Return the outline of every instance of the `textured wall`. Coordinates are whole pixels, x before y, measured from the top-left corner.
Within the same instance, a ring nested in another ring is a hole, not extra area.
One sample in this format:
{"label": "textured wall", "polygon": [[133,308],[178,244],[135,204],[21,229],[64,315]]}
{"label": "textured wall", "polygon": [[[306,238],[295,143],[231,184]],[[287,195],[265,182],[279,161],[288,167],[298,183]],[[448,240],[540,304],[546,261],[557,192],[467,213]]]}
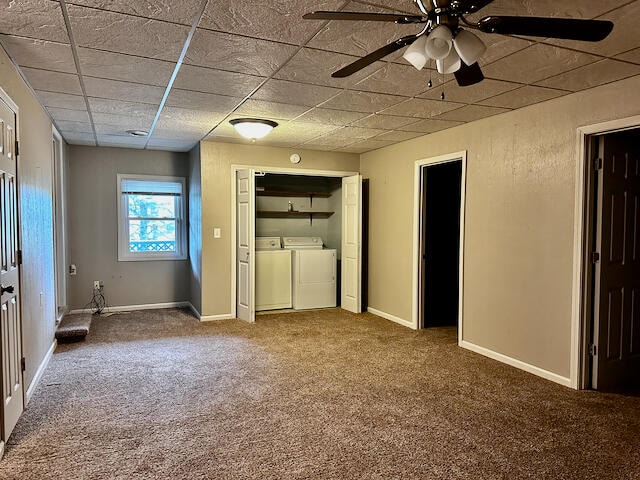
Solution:
{"label": "textured wall", "polygon": [[[202,246],[202,315],[223,315],[231,313],[231,255],[232,249],[230,232],[232,203],[231,194],[231,165],[271,166],[281,168],[351,171],[359,171],[359,156],[354,154],[298,150],[237,144],[201,142],[202,203],[202,229],[203,233]],[[302,155],[302,162],[296,166],[289,162],[289,157],[294,151]],[[220,227],[223,235],[218,239],[213,238],[213,227]]]}
{"label": "textured wall", "polygon": [[104,292],[109,306],[119,306],[187,301],[190,296],[190,270],[188,260],[118,262],[117,257],[117,177],[118,173],[163,175],[189,177],[189,158],[187,154],[133,149],[77,146],[71,145],[69,149],[69,204],[68,216],[70,228],[69,240],[71,252],[68,262],[77,265],[77,275],[70,277],[69,288],[70,309],[80,309],[91,299],[93,280],[104,281]]}
{"label": "textured wall", "polygon": [[13,67],[4,51],[0,48],[0,86],[19,107],[19,119],[18,132],[20,140],[20,154],[18,158],[18,173],[21,228],[21,242],[23,253],[23,263],[21,271],[23,354],[26,359],[26,370],[24,376],[24,386],[29,387],[39,366],[53,342],[55,327],[55,309],[53,229],[52,129],[51,122]]}
{"label": "textured wall", "polygon": [[189,249],[190,279],[189,283],[190,289],[190,301],[193,306],[198,312],[202,312],[202,202],[201,179],[200,152],[200,146],[198,143],[189,153],[189,177],[188,181],[189,189],[189,208],[188,212],[189,220]]}
{"label": "textured wall", "polygon": [[413,171],[416,160],[464,150],[468,151],[464,264],[464,340],[523,361],[565,377],[569,377],[574,203],[577,127],[640,114],[640,76],[415,139],[362,155],[361,172],[370,179],[370,213],[369,306],[411,321],[412,272]]}

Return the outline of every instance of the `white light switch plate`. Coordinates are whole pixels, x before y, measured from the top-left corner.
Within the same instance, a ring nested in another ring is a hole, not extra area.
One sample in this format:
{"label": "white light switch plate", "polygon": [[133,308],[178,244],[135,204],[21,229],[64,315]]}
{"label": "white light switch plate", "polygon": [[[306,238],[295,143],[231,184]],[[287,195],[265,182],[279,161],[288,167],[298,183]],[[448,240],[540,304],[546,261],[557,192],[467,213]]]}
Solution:
{"label": "white light switch plate", "polygon": [[219,228],[214,228],[213,232],[214,236],[214,238],[220,238],[221,236],[221,229]]}

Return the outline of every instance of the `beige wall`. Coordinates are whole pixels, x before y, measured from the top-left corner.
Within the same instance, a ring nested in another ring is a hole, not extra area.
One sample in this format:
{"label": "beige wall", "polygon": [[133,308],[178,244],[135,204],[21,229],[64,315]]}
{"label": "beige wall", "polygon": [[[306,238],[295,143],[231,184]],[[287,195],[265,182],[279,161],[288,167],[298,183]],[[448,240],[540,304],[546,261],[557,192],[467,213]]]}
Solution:
{"label": "beige wall", "polygon": [[188,177],[189,171],[189,158],[187,154],[157,151],[120,148],[76,146],[72,144],[69,148],[69,177],[68,219],[70,227],[69,241],[71,254],[68,262],[77,265],[77,275],[70,277],[69,288],[69,304],[72,309],[83,308],[91,298],[94,279],[104,281],[104,293],[109,306],[121,306],[188,301],[190,296],[189,260],[177,260],[118,262],[117,257],[117,173],[161,175]]}
{"label": "beige wall", "polygon": [[23,351],[26,361],[24,383],[27,388],[31,385],[37,370],[53,343],[55,327],[55,299],[53,259],[53,217],[52,206],[53,190],[52,127],[50,120],[14,68],[4,51],[0,48],[0,86],[19,107],[19,118],[18,133],[20,141],[20,154],[18,158],[18,173],[21,228],[21,244],[23,252],[21,279]]}
{"label": "beige wall", "polygon": [[200,146],[199,144],[189,152],[189,177],[188,181],[189,189],[189,212],[188,216],[189,234],[189,258],[190,270],[189,275],[190,301],[193,306],[198,312],[202,312],[202,210],[201,172],[200,159]]}
{"label": "beige wall", "polygon": [[[250,145],[207,142],[201,142],[202,211],[202,314],[206,316],[223,315],[231,313],[231,280],[232,272],[231,257],[232,253],[231,236],[231,165],[271,166],[281,168],[347,171],[357,172],[359,168],[359,156],[354,154],[311,151]],[[293,153],[299,153],[302,157],[301,163],[296,166],[289,162],[289,156]],[[218,239],[213,238],[213,227],[220,227],[223,235]]]}
{"label": "beige wall", "polygon": [[415,139],[362,155],[361,172],[370,182],[370,210],[369,303],[371,307],[410,321],[412,310],[412,254],[413,184],[414,164],[416,160],[464,150],[468,150],[464,263],[464,340],[565,377],[570,377],[570,353],[573,235],[577,127],[640,114],[640,76],[626,80]]}

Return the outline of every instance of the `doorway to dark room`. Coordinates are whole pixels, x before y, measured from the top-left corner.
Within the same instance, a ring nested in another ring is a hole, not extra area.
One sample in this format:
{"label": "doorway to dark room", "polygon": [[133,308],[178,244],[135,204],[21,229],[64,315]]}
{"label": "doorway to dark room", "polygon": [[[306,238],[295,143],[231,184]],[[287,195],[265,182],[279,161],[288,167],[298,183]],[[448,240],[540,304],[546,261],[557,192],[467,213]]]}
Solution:
{"label": "doorway to dark room", "polygon": [[460,297],[461,215],[462,181],[463,170],[462,159],[424,166],[422,170],[422,179],[421,256],[422,276],[420,327],[458,326]]}

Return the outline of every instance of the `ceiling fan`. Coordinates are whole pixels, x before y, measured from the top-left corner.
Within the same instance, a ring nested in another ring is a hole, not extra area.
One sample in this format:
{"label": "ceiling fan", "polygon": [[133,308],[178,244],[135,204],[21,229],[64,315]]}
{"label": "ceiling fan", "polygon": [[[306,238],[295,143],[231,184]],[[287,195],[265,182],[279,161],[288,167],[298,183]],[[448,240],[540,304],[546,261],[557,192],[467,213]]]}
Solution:
{"label": "ceiling fan", "polygon": [[453,73],[460,86],[469,86],[480,82],[485,78],[477,61],[487,48],[476,35],[460,26],[462,22],[467,28],[485,33],[495,33],[507,35],[517,35],[576,40],[596,42],[605,39],[613,29],[613,23],[609,21],[583,19],[509,16],[487,16],[474,23],[468,21],[464,16],[476,12],[490,4],[494,0],[413,0],[422,13],[418,15],[333,11],[316,11],[304,15],[303,19],[324,20],[378,21],[402,24],[425,24],[419,33],[405,36],[376,50],[333,73],[331,77],[340,78],[349,76],[392,53],[405,47],[410,46],[402,56],[420,71],[429,59],[435,60],[439,73]]}

